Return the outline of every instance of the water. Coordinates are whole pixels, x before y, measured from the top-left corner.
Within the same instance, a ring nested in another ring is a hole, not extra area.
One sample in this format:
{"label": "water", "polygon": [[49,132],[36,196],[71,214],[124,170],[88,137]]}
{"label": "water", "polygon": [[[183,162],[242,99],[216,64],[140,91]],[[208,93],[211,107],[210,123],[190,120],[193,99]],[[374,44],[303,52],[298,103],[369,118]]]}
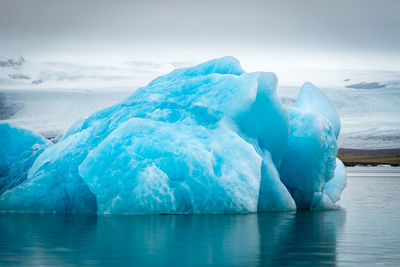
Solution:
{"label": "water", "polygon": [[400,168],[350,168],[349,172],[348,185],[342,197],[340,210],[320,212],[282,212],[242,215],[230,215],[174,216],[170,215],[110,216],[36,215],[0,214],[0,266],[32,265],[49,266],[117,266],[126,265],[141,266],[145,265],[196,266],[203,266],[207,264],[252,266],[256,265],[297,266],[346,266],[352,264],[358,266],[400,266],[400,214],[398,210],[400,206]]}

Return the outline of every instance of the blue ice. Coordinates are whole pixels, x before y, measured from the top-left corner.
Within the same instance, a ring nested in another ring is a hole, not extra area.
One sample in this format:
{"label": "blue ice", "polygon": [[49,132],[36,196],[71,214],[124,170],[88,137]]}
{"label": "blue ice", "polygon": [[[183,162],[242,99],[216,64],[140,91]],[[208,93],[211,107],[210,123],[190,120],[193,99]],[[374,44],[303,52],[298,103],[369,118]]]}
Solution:
{"label": "blue ice", "polygon": [[[299,209],[309,209],[314,206],[320,208],[329,208],[334,207],[333,203],[339,200],[338,196],[344,188],[342,180],[345,175],[344,167],[340,160],[336,160],[337,150],[338,152],[337,139],[340,129],[340,120],[335,110],[333,105],[325,95],[309,82],[302,86],[294,108],[289,109],[290,128],[288,142],[283,157],[282,163],[280,169],[281,178],[293,197]],[[322,194],[328,184],[328,193],[332,198],[332,203],[329,203],[329,198]],[[335,170],[338,175],[329,185],[329,183],[335,175]]]}
{"label": "blue ice", "polygon": [[328,182],[325,186],[323,191],[334,203],[340,200],[340,198],[341,194],[345,187],[347,182],[345,167],[340,159],[336,158],[336,166],[333,178],[330,180]]}
{"label": "blue ice", "polygon": [[13,188],[26,180],[28,171],[37,157],[43,152],[46,147],[50,145],[50,142],[44,139],[40,136],[30,131],[5,123],[0,123],[0,196],[6,191]]}
{"label": "blue ice", "polygon": [[26,179],[0,196],[0,211],[93,213],[104,214],[179,213],[187,214],[214,213],[247,213],[272,210],[292,210],[298,208],[312,208],[314,194],[327,196],[333,203],[342,190],[342,173],[338,170],[339,179],[333,179],[336,166],[335,161],[337,150],[336,138],[340,128],[332,105],[325,111],[313,101],[330,101],[315,88],[301,90],[297,107],[288,111],[282,106],[276,91],[277,81],[275,74],[263,72],[245,73],[235,58],[225,57],[206,62],[189,68],[179,69],[157,78],[120,103],[95,113],[86,119],[75,123],[63,138],[53,145],[49,146],[29,164]]}
{"label": "blue ice", "polygon": [[338,138],[340,131],[340,120],[338,115],[334,106],[326,96],[326,95],[317,88],[311,83],[307,82],[302,87],[299,95],[296,101],[296,107],[301,110],[305,112],[317,113],[323,116],[330,121],[335,133],[336,138]]}

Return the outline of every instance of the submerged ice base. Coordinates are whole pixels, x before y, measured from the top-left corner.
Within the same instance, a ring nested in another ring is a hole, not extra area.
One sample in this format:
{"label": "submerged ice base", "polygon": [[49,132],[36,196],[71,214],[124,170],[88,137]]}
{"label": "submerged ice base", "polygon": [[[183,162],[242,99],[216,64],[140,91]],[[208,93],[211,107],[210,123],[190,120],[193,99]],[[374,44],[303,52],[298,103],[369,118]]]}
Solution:
{"label": "submerged ice base", "polygon": [[[29,170],[19,184],[0,193],[0,211],[96,213],[102,214],[125,213],[244,213],[273,210],[292,210],[298,208],[313,208],[313,195],[325,194],[334,204],[344,187],[342,169],[338,172],[340,177],[329,182],[335,175],[337,146],[336,141],[340,128],[340,121],[333,107],[325,96],[310,84],[306,84],[300,94],[297,108],[288,112],[282,105],[276,93],[277,79],[275,74],[262,72],[245,73],[237,60],[231,56],[206,62],[190,68],[179,69],[156,79],[120,103],[95,113],[87,119],[75,123],[60,141],[48,147],[30,163]],[[326,110],[314,103],[325,103]],[[321,203],[318,207],[329,207]]]}

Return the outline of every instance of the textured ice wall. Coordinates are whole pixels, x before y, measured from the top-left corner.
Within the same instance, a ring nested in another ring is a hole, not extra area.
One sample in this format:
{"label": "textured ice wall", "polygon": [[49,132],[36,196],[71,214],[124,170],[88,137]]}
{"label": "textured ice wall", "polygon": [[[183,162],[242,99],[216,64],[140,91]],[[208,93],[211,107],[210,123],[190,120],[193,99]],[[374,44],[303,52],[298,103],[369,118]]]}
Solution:
{"label": "textured ice wall", "polygon": [[321,193],[325,185],[333,176],[337,148],[333,112],[320,114],[320,106],[306,111],[305,99],[316,99],[318,89],[304,92],[297,109],[290,110],[290,131],[288,111],[283,107],[276,93],[277,77],[272,73],[245,73],[237,60],[231,57],[224,57],[189,68],[179,69],[156,79],[120,103],[95,113],[85,120],[76,122],[58,143],[49,147],[34,161],[24,182],[0,196],[0,211],[96,213],[244,213],[271,210],[296,210],[296,204],[301,208],[312,208],[311,204],[314,193]]}

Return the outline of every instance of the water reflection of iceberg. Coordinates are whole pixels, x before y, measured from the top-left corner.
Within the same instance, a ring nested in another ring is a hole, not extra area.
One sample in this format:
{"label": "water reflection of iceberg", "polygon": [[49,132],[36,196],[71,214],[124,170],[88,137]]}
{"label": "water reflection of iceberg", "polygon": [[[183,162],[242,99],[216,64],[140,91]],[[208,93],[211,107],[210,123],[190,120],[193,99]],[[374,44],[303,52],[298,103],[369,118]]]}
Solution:
{"label": "water reflection of iceberg", "polygon": [[300,211],[291,213],[259,214],[260,250],[260,262],[264,265],[270,264],[276,266],[293,266],[297,265],[312,266],[331,266],[336,265],[336,260],[337,254],[336,250],[337,244],[337,236],[344,226],[346,219],[346,211],[342,209],[337,210],[316,212]]}
{"label": "water reflection of iceberg", "polygon": [[346,214],[344,210],[318,212],[277,212],[242,215],[163,216],[153,215],[121,216],[23,215],[8,214],[0,216],[0,265],[20,264],[59,265],[83,265],[112,266],[116,264],[131,265],[161,265],[167,263],[173,266],[180,265],[184,266],[225,265],[247,266],[258,265],[335,265],[337,236],[345,222]]}
{"label": "water reflection of iceberg", "polygon": [[194,216],[146,216],[124,217],[98,217],[97,238],[102,241],[98,244],[99,257],[102,257],[102,262],[110,262],[115,254],[124,257],[124,262],[139,265],[161,266],[167,263],[171,266],[204,266],[209,264],[218,265],[229,265],[244,266],[257,261],[260,247],[259,230],[257,226],[257,214],[250,215]]}

